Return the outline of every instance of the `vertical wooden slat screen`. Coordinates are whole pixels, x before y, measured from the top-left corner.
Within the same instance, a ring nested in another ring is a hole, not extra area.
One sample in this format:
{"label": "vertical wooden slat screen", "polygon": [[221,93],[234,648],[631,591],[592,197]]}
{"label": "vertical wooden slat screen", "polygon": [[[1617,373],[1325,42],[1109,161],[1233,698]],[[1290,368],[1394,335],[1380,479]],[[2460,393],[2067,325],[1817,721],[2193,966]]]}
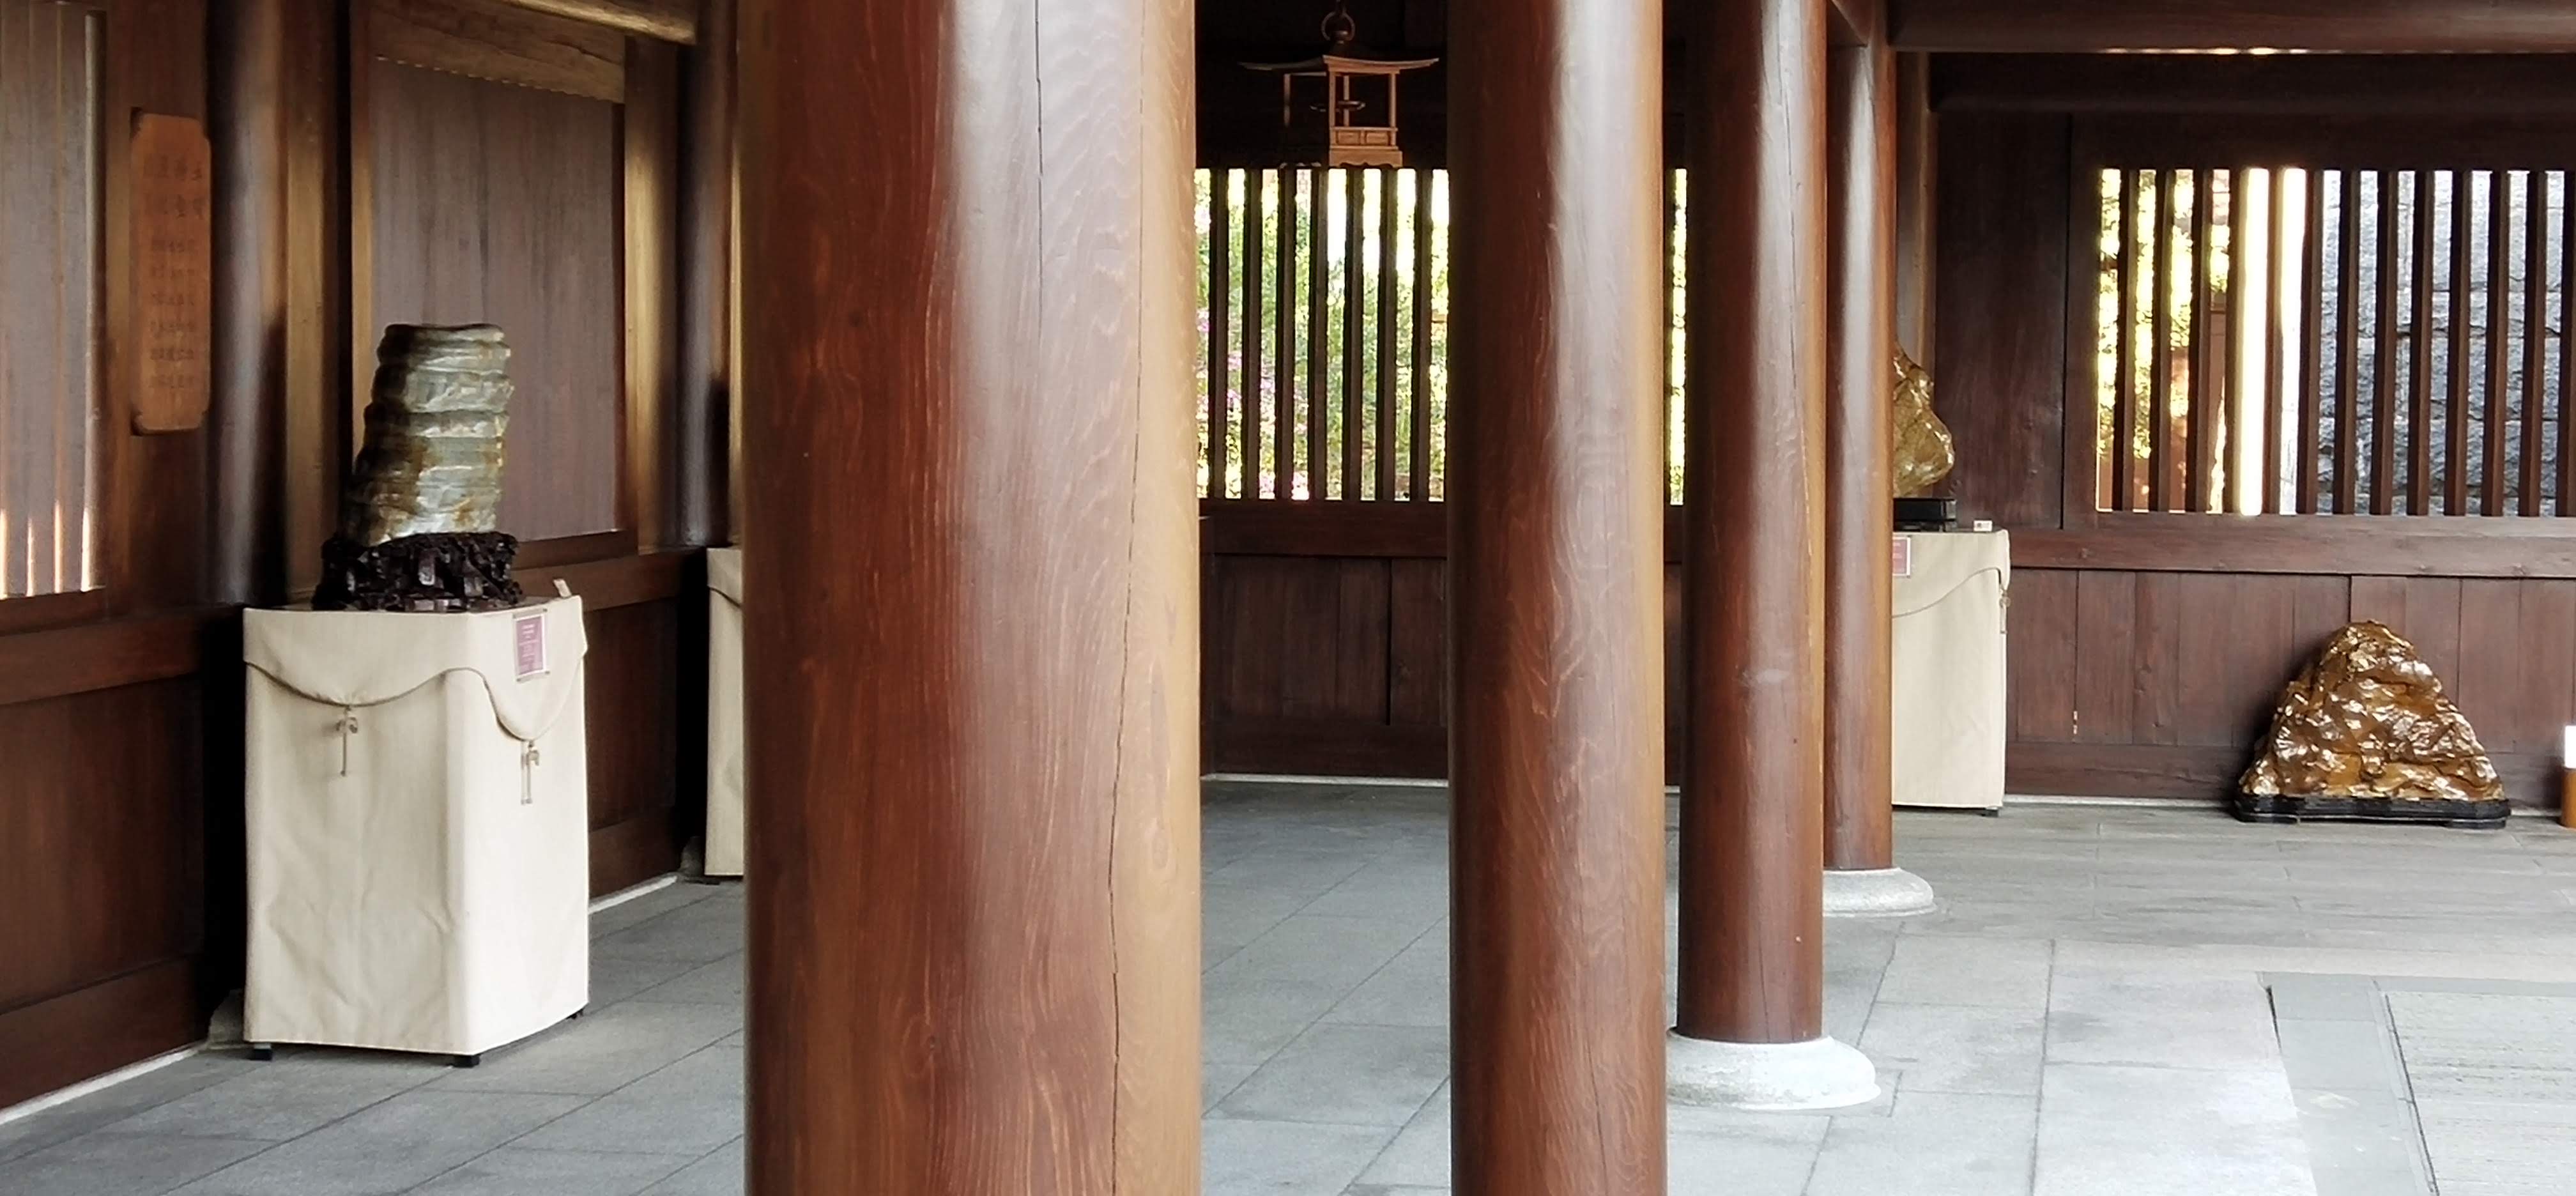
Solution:
{"label": "vertical wooden slat screen", "polygon": [[1363,221],[1360,217],[1360,198],[1366,190],[1360,184],[1360,170],[1342,170],[1342,474],[1331,496],[1353,500],[1360,496],[1360,431],[1367,425],[1359,394],[1368,371],[1360,346],[1360,280],[1367,272],[1360,263]]}
{"label": "vertical wooden slat screen", "polygon": [[2338,277],[2336,459],[2334,512],[2342,514],[2357,514],[2360,439],[2359,370],[2362,359],[2360,345],[2360,264],[2362,256],[2361,172],[2348,169],[2339,172],[2339,205]]}
{"label": "vertical wooden slat screen", "polygon": [[2474,285],[2473,220],[2475,193],[2473,177],[2463,172],[2450,175],[2451,238],[2448,289],[2449,348],[2446,369],[2448,402],[2442,419],[2444,450],[2441,475],[2444,485],[2443,512],[2453,516],[2467,513],[2468,440],[2473,316],[2469,294]]}
{"label": "vertical wooden slat screen", "polygon": [[92,588],[99,397],[99,109],[102,16],[91,7],[36,0],[0,0],[0,599],[72,592]]}
{"label": "vertical wooden slat screen", "polygon": [[1275,390],[1271,440],[1275,460],[1265,498],[1290,499],[1297,470],[1295,405],[1296,385],[1296,263],[1299,240],[1295,185],[1297,176],[1290,170],[1274,171],[1277,206],[1272,278],[1275,325],[1273,340]]}
{"label": "vertical wooden slat screen", "polygon": [[2526,517],[2576,512],[2576,337],[2576,219],[2567,211],[2567,173],[2547,170],[2319,170],[2237,165],[2224,168],[2128,168],[2099,171],[2099,194],[2080,197],[2100,224],[2096,394],[2103,434],[2095,481],[2099,506],[2110,511]]}
{"label": "vertical wooden slat screen", "polygon": [[2482,516],[2502,516],[2506,494],[2505,430],[2508,420],[2512,229],[2510,171],[2489,171],[2489,198],[2483,227],[2489,248],[2485,278],[2477,293],[2484,307],[2483,336],[2487,369],[2477,485],[2477,510]]}
{"label": "vertical wooden slat screen", "polygon": [[[2408,514],[2419,516],[2429,514],[2433,474],[2431,456],[2433,417],[2433,350],[2436,328],[2433,298],[2436,292],[2433,280],[2437,261],[2435,177],[2430,171],[2416,171],[2414,178],[2413,208],[2415,233],[2410,301],[2414,319],[2409,349],[2408,435],[2411,439],[2408,470]],[[2393,288],[2396,275],[2393,257],[2382,267]],[[2387,435],[2392,447],[2397,438],[2393,425]],[[2383,206],[2393,202],[2383,197]]]}
{"label": "vertical wooden slat screen", "polygon": [[2296,513],[2313,514],[2320,510],[2321,432],[2324,416],[2324,261],[2326,240],[2323,172],[2308,172],[2301,191],[2305,216],[2300,284],[2301,331],[2291,375],[2299,381],[2300,409],[2297,418]]}
{"label": "vertical wooden slat screen", "polygon": [[2114,219],[2118,240],[2115,311],[2117,319],[2114,352],[2112,435],[2107,439],[2114,452],[2111,479],[2112,509],[2131,510],[2138,506],[2134,445],[2139,421],[2134,384],[2140,247],[2145,200],[2145,172],[2131,172],[2117,191],[2119,205]]}
{"label": "vertical wooden slat screen", "polygon": [[2557,469],[2555,514],[2561,517],[2576,516],[2576,171],[2559,175],[2561,226],[2559,387],[2557,398]]}
{"label": "vertical wooden slat screen", "polygon": [[1396,501],[1437,499],[1442,407],[1439,173],[1388,168],[1264,168],[1203,171],[1205,365],[1205,497],[1256,500]]}
{"label": "vertical wooden slat screen", "polygon": [[1432,172],[1428,170],[1413,170],[1414,184],[1414,217],[1411,223],[1412,284],[1409,296],[1412,314],[1410,373],[1410,438],[1406,498],[1419,501],[1431,498],[1429,484],[1430,441],[1432,437],[1430,359],[1433,274],[1432,269]]}
{"label": "vertical wooden slat screen", "polygon": [[2211,509],[2213,489],[2212,465],[2215,449],[2214,418],[2220,398],[2210,386],[2216,372],[2210,363],[2220,349],[2214,338],[2225,326],[2212,317],[2216,265],[2213,236],[2216,225],[2214,170],[2188,172],[2193,184],[2193,212],[2190,238],[2192,299],[2190,309],[2190,362],[2187,394],[2185,510],[2206,512]]}
{"label": "vertical wooden slat screen", "polygon": [[1230,188],[1232,171],[1217,171],[1213,180],[1209,235],[1207,300],[1209,305],[1207,371],[1207,449],[1209,494],[1223,498],[1233,494],[1228,479],[1231,439],[1229,428],[1232,383],[1230,302],[1232,298],[1231,270],[1234,258]]}
{"label": "vertical wooden slat screen", "polygon": [[1262,288],[1267,273],[1262,250],[1266,240],[1264,202],[1272,171],[1248,171],[1245,184],[1247,216],[1242,228],[1243,260],[1240,275],[1242,287],[1241,322],[1241,444],[1238,479],[1234,493],[1245,498],[1261,497],[1263,467],[1262,439],[1265,426],[1264,399],[1266,372],[1262,348],[1265,317]]}
{"label": "vertical wooden slat screen", "polygon": [[1395,170],[1382,167],[1373,172],[1379,217],[1373,293],[1376,347],[1374,428],[1375,478],[1371,498],[1382,500],[1394,499],[1397,452],[1395,412],[1398,369],[1396,327],[1398,206]]}
{"label": "vertical wooden slat screen", "polygon": [[2167,510],[2172,494],[2173,459],[2169,451],[2171,424],[2171,317],[2175,299],[2177,251],[2174,231],[2177,215],[2176,195],[2177,171],[2164,170],[2158,180],[2155,196],[2155,263],[2151,293],[2154,308],[2150,324],[2150,486],[2149,509]]}
{"label": "vertical wooden slat screen", "polygon": [[[2397,410],[2396,333],[2398,274],[2396,269],[2399,219],[2398,175],[2384,169],[2374,175],[2378,223],[2378,260],[2375,319],[2372,334],[2375,352],[2372,426],[2373,430],[2370,499],[2371,514],[2386,516],[2394,513]],[[2429,234],[2419,225],[2416,270],[2420,281],[2431,255],[2419,248],[2430,244]]]}
{"label": "vertical wooden slat screen", "polygon": [[2526,175],[2525,191],[2524,264],[2525,285],[2522,300],[2523,389],[2519,446],[2518,515],[2535,518],[2543,514],[2542,488],[2545,435],[2546,374],[2550,254],[2548,220],[2550,209],[2546,172],[2534,170]]}
{"label": "vertical wooden slat screen", "polygon": [[1327,289],[1330,227],[1327,212],[1329,171],[1314,169],[1307,171],[1309,186],[1305,223],[1308,230],[1307,275],[1307,349],[1305,497],[1316,501],[1328,497],[1327,417],[1328,385]]}

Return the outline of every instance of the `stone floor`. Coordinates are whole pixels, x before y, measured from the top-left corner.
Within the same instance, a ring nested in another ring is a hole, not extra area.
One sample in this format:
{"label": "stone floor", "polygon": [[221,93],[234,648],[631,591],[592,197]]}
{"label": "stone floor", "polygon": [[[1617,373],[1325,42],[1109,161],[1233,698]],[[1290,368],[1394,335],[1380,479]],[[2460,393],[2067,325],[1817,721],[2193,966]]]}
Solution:
{"label": "stone floor", "polygon": [[[2576,1117],[2546,1067],[2571,1065],[2565,1040],[2521,1059],[2514,1035],[2550,1035],[2576,1008],[2576,835],[2530,819],[2498,834],[2364,827],[2243,827],[2204,810],[2024,805],[2001,817],[1901,815],[1899,860],[1937,885],[1944,910],[1906,923],[1837,923],[1829,930],[1829,1028],[1876,1059],[1887,1091],[1876,1103],[1827,1116],[1674,1110],[1670,1154],[1675,1195],[2407,1196],[2558,1192],[2576,1164]],[[464,1071],[395,1056],[289,1049],[267,1064],[212,1051],[0,1126],[0,1192],[13,1196],[360,1196],[364,1194],[623,1196],[741,1192],[742,908],[740,887],[679,884],[596,914],[593,1013]],[[1206,825],[1206,1192],[1223,1196],[1431,1196],[1447,1189],[1445,835],[1439,790],[1211,784]]]}

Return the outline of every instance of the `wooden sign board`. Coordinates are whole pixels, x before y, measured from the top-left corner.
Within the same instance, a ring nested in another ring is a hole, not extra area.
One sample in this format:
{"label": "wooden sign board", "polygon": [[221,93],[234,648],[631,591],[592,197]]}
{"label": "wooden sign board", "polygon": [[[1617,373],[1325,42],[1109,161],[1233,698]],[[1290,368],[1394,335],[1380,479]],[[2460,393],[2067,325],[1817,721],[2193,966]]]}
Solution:
{"label": "wooden sign board", "polygon": [[131,252],[136,329],[131,330],[132,424],[136,434],[188,431],[202,426],[210,403],[211,289],[211,151],[199,120],[151,113],[137,113],[131,147]]}

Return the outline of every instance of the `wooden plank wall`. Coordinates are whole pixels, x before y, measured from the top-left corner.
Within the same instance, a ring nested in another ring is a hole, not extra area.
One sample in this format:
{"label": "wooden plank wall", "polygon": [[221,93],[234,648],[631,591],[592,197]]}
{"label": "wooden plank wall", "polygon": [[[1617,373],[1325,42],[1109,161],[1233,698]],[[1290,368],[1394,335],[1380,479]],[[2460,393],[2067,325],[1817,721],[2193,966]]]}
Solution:
{"label": "wooden plank wall", "polygon": [[[0,960],[0,1107],[188,1043],[203,1034],[207,1012],[241,981],[240,619],[210,567],[217,520],[240,516],[217,495],[214,441],[225,418],[275,440],[242,460],[274,462],[245,486],[271,521],[241,539],[263,545],[247,589],[263,605],[311,593],[322,531],[331,525],[374,328],[366,307],[405,286],[397,246],[428,244],[422,226],[538,229],[564,212],[533,213],[501,189],[465,200],[413,194],[414,215],[363,201],[380,155],[369,130],[400,130],[407,88],[371,89],[363,0],[92,0],[106,16],[102,108],[209,118],[219,147],[228,135],[209,85],[256,93],[246,109],[282,114],[267,179],[218,178],[217,211],[280,194],[275,287],[216,291],[219,303],[261,303],[246,319],[216,324],[257,330],[252,342],[214,345],[219,377],[244,354],[277,354],[250,411],[225,413],[205,429],[151,436],[128,435],[129,374],[109,351],[99,419],[98,589],[0,601]],[[587,603],[592,890],[606,893],[672,870],[700,819],[702,762],[703,568],[676,509],[676,460],[684,441],[721,460],[727,429],[682,425],[674,393],[722,387],[722,378],[685,376],[678,355],[683,48],[532,16],[556,31],[549,62],[440,75],[429,93],[514,86],[497,81],[550,70],[596,93],[607,63],[623,73],[623,101],[530,92],[535,108],[579,108],[580,120],[548,127],[581,143],[584,156],[540,163],[579,191],[523,199],[586,213],[575,246],[530,243],[530,256],[591,263],[588,289],[548,301],[607,337],[578,371],[542,371],[530,432],[566,442],[528,454],[590,463],[562,524],[518,506],[538,536],[523,547],[521,581],[535,594],[564,579]],[[129,326],[125,120],[102,123],[104,328]],[[280,78],[224,80],[219,57],[248,36],[272,36]],[[406,0],[399,12],[424,21],[432,8],[498,0]],[[209,8],[241,19],[209,42]],[[219,264],[263,247],[218,243]],[[721,512],[702,512],[690,526],[724,526]]]}
{"label": "wooden plank wall", "polygon": [[2416,642],[2478,730],[2520,802],[2555,805],[2561,727],[2576,720],[2576,574],[2564,569],[2562,528],[2555,519],[2161,515],[2095,511],[2090,459],[2092,362],[2067,350],[2095,336],[2089,277],[2075,277],[2089,247],[2070,244],[2069,186],[2090,185],[2073,155],[2079,118],[2045,112],[1968,110],[1942,116],[1937,404],[1958,438],[1963,466],[1952,481],[1966,517],[1991,519],[2016,534],[2011,630],[2010,786],[2015,792],[2193,798],[2222,796],[2250,761],[2281,688],[2334,630],[2355,619],[2378,619]]}

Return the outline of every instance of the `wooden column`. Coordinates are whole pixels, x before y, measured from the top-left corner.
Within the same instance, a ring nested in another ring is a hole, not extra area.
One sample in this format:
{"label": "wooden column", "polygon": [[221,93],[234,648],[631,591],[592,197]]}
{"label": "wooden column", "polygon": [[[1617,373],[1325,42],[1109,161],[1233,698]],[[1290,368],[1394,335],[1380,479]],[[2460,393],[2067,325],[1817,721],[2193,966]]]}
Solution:
{"label": "wooden column", "polygon": [[1873,871],[1893,868],[1891,785],[1893,395],[1896,120],[1895,57],[1881,45],[1840,47],[1832,51],[1832,159],[1829,407],[1826,422],[1826,728],[1825,739],[1826,867],[1838,871]]}
{"label": "wooden column", "polygon": [[208,418],[213,498],[210,525],[210,600],[229,604],[274,603],[286,598],[285,500],[282,455],[286,440],[287,226],[286,0],[215,0],[209,10],[209,138],[214,157],[211,391]]}
{"label": "wooden column", "polygon": [[1454,320],[1447,490],[1450,537],[1454,1146],[1457,1189],[1481,1196],[1659,1194],[1665,1189],[1663,1052],[1662,533],[1661,5],[1655,0],[1494,0],[1457,13],[1450,46]]}
{"label": "wooden column", "polygon": [[1897,172],[1894,233],[1896,338],[1898,346],[1926,370],[1934,369],[1934,295],[1938,160],[1938,121],[1931,106],[1929,55],[1915,53],[1897,55]]}
{"label": "wooden column", "polygon": [[681,383],[675,396],[676,486],[671,532],[674,542],[686,545],[722,544],[732,540],[728,496],[731,492],[732,322],[736,91],[736,0],[704,0],[698,24],[699,41],[684,54],[685,112],[682,208]]}
{"label": "wooden column", "polygon": [[746,551],[749,816],[749,1190],[755,1196],[1190,1195],[1198,1192],[1199,960],[1191,26],[1188,0],[747,0],[740,23],[748,524],[758,529]]}
{"label": "wooden column", "polygon": [[1689,42],[1695,83],[1689,109],[1688,358],[1686,481],[1689,737],[1681,816],[1678,1032],[1687,1039],[1783,1045],[1823,1036],[1824,447],[1827,368],[1827,6],[1812,0],[1726,0],[1706,6]]}

